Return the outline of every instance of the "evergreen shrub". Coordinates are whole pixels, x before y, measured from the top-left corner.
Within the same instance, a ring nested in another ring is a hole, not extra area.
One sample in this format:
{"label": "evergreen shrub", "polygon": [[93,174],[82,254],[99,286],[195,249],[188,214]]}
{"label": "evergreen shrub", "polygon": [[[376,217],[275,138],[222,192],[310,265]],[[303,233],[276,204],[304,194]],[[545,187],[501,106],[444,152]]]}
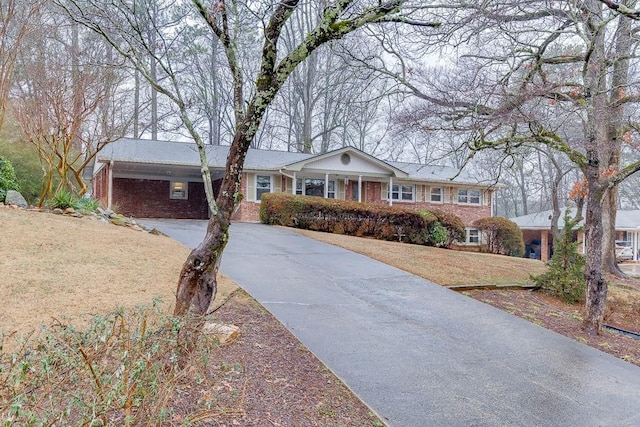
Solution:
{"label": "evergreen shrub", "polygon": [[19,186],[18,181],[16,177],[15,171],[12,165],[9,160],[4,157],[0,156],[0,202],[4,202],[8,190],[15,190],[19,191]]}
{"label": "evergreen shrub", "polygon": [[581,242],[574,240],[574,233],[579,230],[576,222],[572,220],[567,209],[564,219],[565,225],[561,232],[560,237],[555,243],[552,257],[549,263],[549,270],[545,273],[531,278],[537,286],[561,298],[568,303],[573,303],[584,300],[586,288],[586,284],[584,276],[585,261],[584,256],[578,253],[578,248]]}
{"label": "evergreen shrub", "polygon": [[457,241],[465,241],[465,226],[460,217],[452,213],[437,209],[428,210],[429,213],[436,216],[437,220],[447,231],[447,238],[446,243],[442,246],[448,246]]}

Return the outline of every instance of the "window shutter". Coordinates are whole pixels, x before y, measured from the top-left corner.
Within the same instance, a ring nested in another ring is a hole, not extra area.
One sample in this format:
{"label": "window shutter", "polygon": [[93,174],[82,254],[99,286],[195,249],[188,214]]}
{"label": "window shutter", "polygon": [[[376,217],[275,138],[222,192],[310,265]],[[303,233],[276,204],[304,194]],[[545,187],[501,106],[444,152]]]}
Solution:
{"label": "window shutter", "polygon": [[388,183],[381,183],[381,200],[388,200]]}
{"label": "window shutter", "polygon": [[449,204],[453,203],[452,197],[451,196],[452,188],[450,187],[443,187],[443,203],[447,203]]}
{"label": "window shutter", "polygon": [[295,194],[295,191],[293,191],[293,182],[292,178],[288,178],[287,176],[286,181],[286,192],[290,194]]}
{"label": "window shutter", "polygon": [[336,197],[340,200],[345,200],[345,185],[344,180],[339,180],[337,181],[338,185],[338,197]]}
{"label": "window shutter", "polygon": [[416,202],[423,202],[424,198],[423,195],[424,189],[424,185],[415,185],[415,196]]}
{"label": "window shutter", "polygon": [[275,175],[273,176],[272,177],[273,187],[272,192],[276,192],[278,193],[282,192],[282,177],[279,175]]}
{"label": "window shutter", "polygon": [[245,198],[249,201],[255,201],[256,199],[255,182],[255,174],[251,173],[247,173],[245,177],[246,181],[246,191]]}

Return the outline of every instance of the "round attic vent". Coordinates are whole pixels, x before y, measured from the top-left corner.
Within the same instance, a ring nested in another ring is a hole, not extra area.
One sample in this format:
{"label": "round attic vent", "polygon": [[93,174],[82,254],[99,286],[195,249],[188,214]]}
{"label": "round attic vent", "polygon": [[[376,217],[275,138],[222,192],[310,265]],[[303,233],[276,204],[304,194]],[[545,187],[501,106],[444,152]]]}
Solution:
{"label": "round attic vent", "polygon": [[342,164],[347,165],[350,163],[351,159],[350,155],[347,153],[343,153],[340,159]]}

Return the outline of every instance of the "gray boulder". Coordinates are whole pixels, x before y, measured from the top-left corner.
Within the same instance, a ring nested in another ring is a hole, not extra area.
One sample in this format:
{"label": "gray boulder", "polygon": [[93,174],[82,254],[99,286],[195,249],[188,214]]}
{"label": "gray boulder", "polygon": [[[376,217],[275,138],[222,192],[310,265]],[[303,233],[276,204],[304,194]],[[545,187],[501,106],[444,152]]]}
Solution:
{"label": "gray boulder", "polygon": [[20,192],[13,190],[7,190],[5,201],[5,205],[15,205],[22,208],[27,208],[28,204],[27,202]]}

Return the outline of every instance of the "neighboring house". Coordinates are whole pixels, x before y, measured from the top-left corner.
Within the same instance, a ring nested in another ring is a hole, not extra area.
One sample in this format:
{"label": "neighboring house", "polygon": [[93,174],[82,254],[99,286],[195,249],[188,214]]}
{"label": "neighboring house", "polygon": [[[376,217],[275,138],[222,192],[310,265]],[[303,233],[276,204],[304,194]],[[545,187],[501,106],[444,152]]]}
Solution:
{"label": "neighboring house", "polygon": [[[541,212],[513,218],[509,219],[518,225],[522,231],[525,244],[527,249],[525,255],[546,261],[551,257],[553,240],[551,233],[551,224],[552,210]],[[616,240],[623,242],[632,247],[633,251],[633,260],[638,260],[640,244],[640,210],[618,210],[616,217]],[[577,240],[582,242],[581,250],[584,254],[584,234],[581,230],[576,236]],[[562,209],[558,224],[561,230],[564,226],[564,215],[565,209]],[[575,208],[569,213],[573,216],[575,213]],[[582,221],[579,225],[583,225]]]}
{"label": "neighboring house", "polygon": [[[478,244],[479,232],[470,226],[475,219],[491,216],[494,196],[492,186],[484,185],[452,168],[397,162],[386,162],[351,147],[347,147],[319,155],[250,149],[245,161],[241,184],[242,200],[233,218],[239,221],[258,221],[261,195],[267,192],[283,192],[398,206],[416,209],[441,209],[457,214],[468,227],[467,244]],[[123,139],[107,145],[97,156],[93,176],[93,196],[106,206],[115,208],[121,213],[141,218],[178,218],[207,219],[209,215],[196,145],[192,143]],[[228,146],[207,146],[207,156],[216,194],[224,177]]]}

